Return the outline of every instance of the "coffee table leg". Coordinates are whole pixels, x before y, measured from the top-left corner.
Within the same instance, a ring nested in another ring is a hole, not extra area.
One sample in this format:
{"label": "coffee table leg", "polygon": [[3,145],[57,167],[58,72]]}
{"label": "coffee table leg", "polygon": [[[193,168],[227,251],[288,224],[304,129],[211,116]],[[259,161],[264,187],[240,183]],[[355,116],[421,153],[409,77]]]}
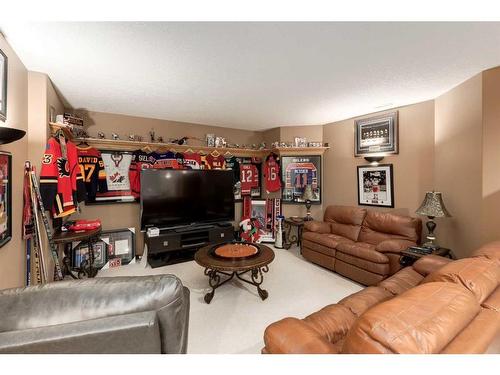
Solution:
{"label": "coffee table leg", "polygon": [[236,273],[237,278],[246,283],[256,286],[259,295],[262,300],[268,299],[268,292],[260,287],[263,282],[263,273],[268,273],[269,269],[267,265],[266,266],[259,268],[250,269],[251,281],[241,277],[241,276],[249,271],[245,271],[240,273]]}
{"label": "coffee table leg", "polygon": [[[215,293],[215,289],[216,289],[222,285],[229,281],[233,278],[235,274],[234,272],[231,274],[206,268],[204,272],[204,274],[208,276],[209,278],[209,284],[212,289],[211,291],[204,296],[204,300],[207,304],[211,304],[210,303],[213,298]],[[221,282],[221,279],[220,274],[223,274],[230,277]]]}

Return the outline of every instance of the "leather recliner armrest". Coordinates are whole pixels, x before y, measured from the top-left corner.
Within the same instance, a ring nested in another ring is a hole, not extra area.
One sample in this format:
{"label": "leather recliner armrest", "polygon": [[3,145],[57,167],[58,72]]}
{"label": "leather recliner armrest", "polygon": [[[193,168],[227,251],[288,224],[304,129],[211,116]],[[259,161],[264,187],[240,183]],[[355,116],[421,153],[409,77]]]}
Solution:
{"label": "leather recliner armrest", "polygon": [[413,269],[425,277],[426,276],[439,269],[445,265],[453,261],[452,259],[440,256],[434,255],[426,255],[417,260],[413,265]]}
{"label": "leather recliner armrest", "polygon": [[323,234],[327,234],[331,233],[331,227],[330,223],[323,222],[313,220],[315,221],[306,221],[304,225],[304,231],[309,231]]}
{"label": "leather recliner armrest", "polygon": [[316,331],[303,321],[295,318],[286,318],[272,324],[265,329],[264,336],[265,347],[262,352],[272,354],[333,354],[337,353],[333,345],[326,340]]}
{"label": "leather recliner armrest", "polygon": [[376,246],[375,250],[376,250],[382,253],[387,253],[385,252],[394,253],[399,253],[404,250],[411,246],[416,246],[415,242],[407,240],[399,239],[389,239],[391,240],[386,240],[381,242]]}

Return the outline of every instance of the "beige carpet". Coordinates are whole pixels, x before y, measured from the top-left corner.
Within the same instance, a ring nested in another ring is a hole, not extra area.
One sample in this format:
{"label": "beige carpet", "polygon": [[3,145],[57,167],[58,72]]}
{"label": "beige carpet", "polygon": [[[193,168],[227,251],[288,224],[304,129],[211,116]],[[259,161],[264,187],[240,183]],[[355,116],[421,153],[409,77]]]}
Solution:
{"label": "beige carpet", "polygon": [[153,269],[140,263],[100,271],[97,277],[106,277],[131,275],[164,274],[171,273],[179,277],[191,292],[190,324],[189,331],[188,353],[259,353],[263,345],[263,332],[270,323],[288,316],[301,318],[329,304],[334,303],[346,296],[362,289],[360,285],[305,260],[300,256],[297,247],[289,250],[275,249],[276,259],[270,264],[269,271],[265,276],[263,286],[269,293],[269,297],[264,301],[260,299],[255,288],[237,280],[233,280],[216,290],[215,295],[209,306],[203,300],[204,294],[209,291],[208,279],[203,273],[203,268],[192,261]]}

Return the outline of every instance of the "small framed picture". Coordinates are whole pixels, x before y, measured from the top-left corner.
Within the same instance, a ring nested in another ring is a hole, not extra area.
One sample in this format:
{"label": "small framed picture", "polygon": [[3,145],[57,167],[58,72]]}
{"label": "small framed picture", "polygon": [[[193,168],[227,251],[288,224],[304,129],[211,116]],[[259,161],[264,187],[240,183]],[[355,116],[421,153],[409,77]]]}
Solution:
{"label": "small framed picture", "polygon": [[273,225],[273,219],[272,215],[273,205],[271,202],[273,200],[259,199],[251,199],[251,210],[250,214],[252,218],[257,219],[258,225],[258,229],[260,237],[258,242],[274,242]]}
{"label": "small framed picture", "polygon": [[394,206],[394,194],[393,187],[394,183],[393,178],[393,168],[392,164],[384,164],[386,165],[370,166],[358,166],[358,204],[360,205],[386,207],[393,208]]}
{"label": "small framed picture", "polygon": [[224,137],[216,137],[215,142],[215,147],[226,147],[226,141]]}
{"label": "small framed picture", "polygon": [[307,139],[305,138],[299,137],[295,137],[294,142],[294,147],[306,147],[308,146]]}
{"label": "small framed picture", "polygon": [[106,244],[108,262],[115,258],[121,258],[121,264],[128,264],[135,258],[135,228],[126,228],[124,229],[103,231],[100,236],[100,240]]}
{"label": "small framed picture", "polygon": [[8,68],[8,59],[5,53],[0,49],[0,121],[5,121],[7,116],[7,90]]}
{"label": "small framed picture", "polygon": [[378,116],[357,120],[355,122],[355,156],[367,156],[378,153],[391,154],[398,154],[398,111],[393,112]]}
{"label": "small framed picture", "polygon": [[215,147],[215,144],[216,138],[215,134],[206,134],[206,142],[208,147]]}
{"label": "small framed picture", "polygon": [[11,184],[12,166],[12,155],[7,152],[0,151],[0,248],[12,239],[12,188]]}
{"label": "small framed picture", "polygon": [[308,142],[308,147],[321,147],[323,146],[322,142]]}

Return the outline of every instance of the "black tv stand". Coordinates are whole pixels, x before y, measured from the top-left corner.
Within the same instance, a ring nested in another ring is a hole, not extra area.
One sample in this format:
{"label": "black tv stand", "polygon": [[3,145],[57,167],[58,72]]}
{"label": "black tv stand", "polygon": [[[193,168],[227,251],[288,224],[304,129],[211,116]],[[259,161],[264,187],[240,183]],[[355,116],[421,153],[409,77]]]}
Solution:
{"label": "black tv stand", "polygon": [[157,236],[149,237],[147,232],[145,236],[145,244],[147,251],[148,262],[153,268],[170,264],[178,263],[184,261],[192,260],[195,252],[202,247],[208,245],[232,241],[234,238],[234,230],[231,223],[215,223],[213,224],[203,224],[181,227],[165,228],[160,230],[160,234]]}

